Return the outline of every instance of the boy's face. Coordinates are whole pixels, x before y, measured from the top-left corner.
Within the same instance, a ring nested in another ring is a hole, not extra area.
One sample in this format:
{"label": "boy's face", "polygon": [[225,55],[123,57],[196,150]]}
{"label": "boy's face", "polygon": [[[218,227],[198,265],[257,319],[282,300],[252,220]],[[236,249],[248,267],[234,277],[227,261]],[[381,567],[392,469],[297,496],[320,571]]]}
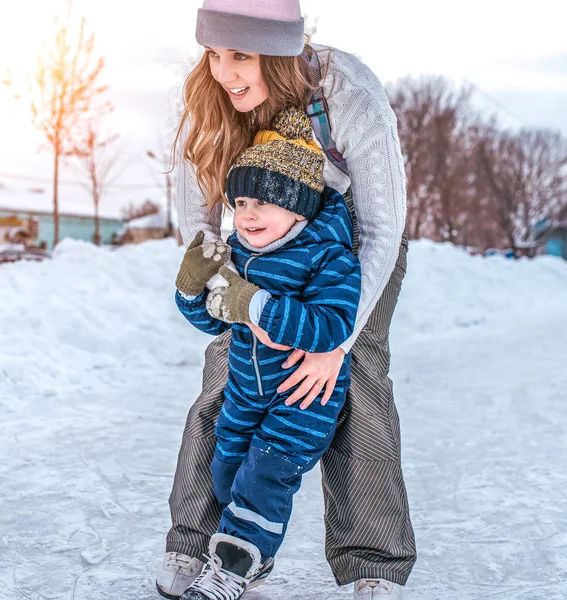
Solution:
{"label": "boy's face", "polygon": [[261,248],[285,236],[296,222],[305,220],[305,217],[298,215],[278,206],[255,199],[244,197],[237,197],[235,203],[234,224],[238,232],[251,246]]}

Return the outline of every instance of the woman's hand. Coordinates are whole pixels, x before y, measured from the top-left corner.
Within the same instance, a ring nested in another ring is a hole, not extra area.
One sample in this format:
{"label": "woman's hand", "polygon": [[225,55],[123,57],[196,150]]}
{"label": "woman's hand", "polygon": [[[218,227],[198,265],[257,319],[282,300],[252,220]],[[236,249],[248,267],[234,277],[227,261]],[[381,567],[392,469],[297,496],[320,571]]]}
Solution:
{"label": "woman's hand", "polygon": [[341,347],[327,353],[309,353],[299,350],[295,350],[284,364],[284,368],[289,368],[303,358],[301,366],[278,388],[277,392],[281,394],[303,381],[297,390],[286,400],[285,405],[290,406],[305,396],[300,406],[302,410],[306,409],[325,388],[325,392],[320,404],[325,405],[332,395],[346,353]]}
{"label": "woman's hand", "polygon": [[258,339],[262,343],[269,347],[277,350],[286,351],[291,349],[291,347],[279,344],[272,342],[268,336],[267,332],[258,326],[251,323],[247,323],[247,325]]}

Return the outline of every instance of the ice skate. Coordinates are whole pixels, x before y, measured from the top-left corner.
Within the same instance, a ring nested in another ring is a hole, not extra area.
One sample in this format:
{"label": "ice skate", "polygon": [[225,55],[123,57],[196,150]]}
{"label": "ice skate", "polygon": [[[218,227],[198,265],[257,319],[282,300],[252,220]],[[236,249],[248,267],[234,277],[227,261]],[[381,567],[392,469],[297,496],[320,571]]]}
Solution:
{"label": "ice skate", "polygon": [[[180,600],[239,600],[251,585],[260,583],[260,573],[263,572],[260,552],[256,546],[244,540],[226,534],[218,533],[212,536],[209,546],[209,557],[200,575],[194,580],[183,594]],[[273,565],[273,561],[268,561],[272,564],[264,566],[270,570]]]}
{"label": "ice skate", "polygon": [[190,557],[184,554],[175,552],[167,552],[157,571],[156,584],[157,591],[161,596],[170,600],[178,600],[183,593],[200,573],[204,563],[199,559]]}

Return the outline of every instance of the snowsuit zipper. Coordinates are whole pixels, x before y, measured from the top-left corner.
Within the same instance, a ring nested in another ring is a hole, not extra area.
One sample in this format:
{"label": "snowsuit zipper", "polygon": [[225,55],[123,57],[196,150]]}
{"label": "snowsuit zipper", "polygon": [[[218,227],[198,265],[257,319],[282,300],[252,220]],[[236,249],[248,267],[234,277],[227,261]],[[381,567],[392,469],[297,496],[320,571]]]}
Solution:
{"label": "snowsuit zipper", "polygon": [[[262,385],[260,372],[257,357],[257,337],[252,333],[253,337],[252,352],[252,359],[255,371],[259,395],[262,396],[264,395]],[[251,262],[259,255],[253,255],[246,261],[244,268],[244,276],[246,281],[248,281],[248,267]]]}

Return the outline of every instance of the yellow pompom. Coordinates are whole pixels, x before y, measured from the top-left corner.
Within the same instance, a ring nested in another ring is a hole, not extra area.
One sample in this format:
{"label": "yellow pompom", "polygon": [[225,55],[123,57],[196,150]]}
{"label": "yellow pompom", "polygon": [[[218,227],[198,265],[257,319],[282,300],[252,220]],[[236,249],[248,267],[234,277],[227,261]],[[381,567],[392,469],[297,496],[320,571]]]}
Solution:
{"label": "yellow pompom", "polygon": [[293,107],[290,107],[279,112],[274,119],[271,125],[271,129],[275,131],[288,140],[301,139],[307,142],[313,139],[311,122],[304,110]]}

